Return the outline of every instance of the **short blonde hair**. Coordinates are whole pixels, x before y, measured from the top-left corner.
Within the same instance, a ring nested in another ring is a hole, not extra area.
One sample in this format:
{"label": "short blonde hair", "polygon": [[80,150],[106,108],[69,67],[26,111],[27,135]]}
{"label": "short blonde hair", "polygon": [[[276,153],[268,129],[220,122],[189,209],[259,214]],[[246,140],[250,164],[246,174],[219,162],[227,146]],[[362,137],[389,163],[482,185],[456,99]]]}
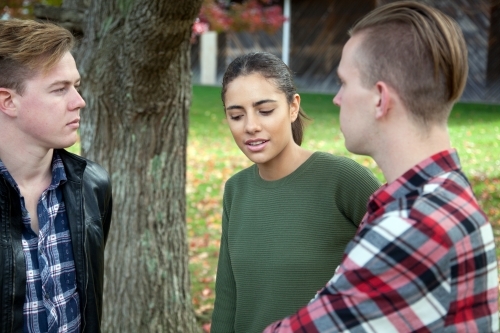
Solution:
{"label": "short blonde hair", "polygon": [[453,104],[460,98],[466,83],[468,70],[467,49],[461,29],[455,21],[438,10],[424,4],[412,1],[398,1],[377,8],[360,20],[349,32],[351,36],[359,34],[363,38],[356,57],[365,84],[372,86],[378,81],[385,82],[395,89],[414,119],[426,126],[428,124],[446,124]]}
{"label": "short blonde hair", "polygon": [[47,71],[53,66],[68,52],[73,48],[75,41],[73,35],[66,29],[51,23],[43,23],[31,20],[12,19],[0,21],[0,87],[12,89],[16,90],[21,95],[24,91],[24,82],[38,73]]}

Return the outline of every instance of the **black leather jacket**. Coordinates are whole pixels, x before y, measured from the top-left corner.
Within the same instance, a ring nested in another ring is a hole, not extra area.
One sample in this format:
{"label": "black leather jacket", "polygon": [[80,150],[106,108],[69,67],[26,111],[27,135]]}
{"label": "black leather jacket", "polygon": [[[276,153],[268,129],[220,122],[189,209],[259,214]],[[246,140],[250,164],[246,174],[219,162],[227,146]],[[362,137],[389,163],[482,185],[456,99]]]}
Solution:
{"label": "black leather jacket", "polygon": [[[104,250],[110,226],[112,203],[111,186],[109,176],[103,168],[92,162],[63,150],[57,150],[64,164],[67,178],[67,182],[61,185],[69,223],[76,270],[77,288],[80,298],[80,306],[82,318],[81,333],[99,333],[102,311],[103,276],[104,272]],[[19,196],[15,190],[1,174],[0,177],[0,333],[15,333],[23,331],[23,307],[25,298],[26,278],[26,266],[21,242],[23,223]]]}

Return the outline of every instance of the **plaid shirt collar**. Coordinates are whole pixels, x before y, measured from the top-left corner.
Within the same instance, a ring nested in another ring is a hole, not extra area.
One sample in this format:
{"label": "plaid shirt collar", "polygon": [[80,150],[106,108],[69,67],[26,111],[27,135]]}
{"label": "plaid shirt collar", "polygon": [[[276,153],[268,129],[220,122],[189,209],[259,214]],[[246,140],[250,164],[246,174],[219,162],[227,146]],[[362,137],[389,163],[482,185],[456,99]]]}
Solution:
{"label": "plaid shirt collar", "polygon": [[55,150],[53,154],[52,167],[52,179],[51,184],[48,188],[48,190],[52,190],[63,184],[67,181],[67,179],[63,162],[59,155]]}
{"label": "plaid shirt collar", "polygon": [[[52,178],[50,186],[47,189],[47,191],[52,190],[65,183],[67,179],[64,167],[62,160],[56,151],[54,150],[51,164],[52,172]],[[2,174],[13,188],[17,191],[17,193],[21,196],[19,188],[16,182],[7,169],[0,158],[0,174]]]}
{"label": "plaid shirt collar", "polygon": [[427,183],[432,179],[447,172],[460,170],[461,166],[458,155],[455,149],[448,149],[440,152],[427,158],[406,172],[397,179],[389,184],[385,184],[380,188],[371,196],[368,204],[366,217],[368,218],[366,223],[369,223],[381,216],[384,212],[383,208],[391,202],[400,198],[405,197],[413,193],[421,191],[423,185]]}

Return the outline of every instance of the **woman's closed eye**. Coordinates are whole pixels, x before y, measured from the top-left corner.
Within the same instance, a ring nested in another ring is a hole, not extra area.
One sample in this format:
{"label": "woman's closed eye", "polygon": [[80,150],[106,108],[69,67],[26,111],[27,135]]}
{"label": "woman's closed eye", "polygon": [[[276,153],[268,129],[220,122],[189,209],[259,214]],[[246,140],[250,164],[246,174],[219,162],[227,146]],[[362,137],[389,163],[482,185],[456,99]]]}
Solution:
{"label": "woman's closed eye", "polygon": [[263,110],[259,111],[262,115],[266,116],[271,114],[274,110],[274,109],[270,110]]}
{"label": "woman's closed eye", "polygon": [[241,119],[242,115],[230,115],[230,119],[232,120],[236,120],[236,121]]}

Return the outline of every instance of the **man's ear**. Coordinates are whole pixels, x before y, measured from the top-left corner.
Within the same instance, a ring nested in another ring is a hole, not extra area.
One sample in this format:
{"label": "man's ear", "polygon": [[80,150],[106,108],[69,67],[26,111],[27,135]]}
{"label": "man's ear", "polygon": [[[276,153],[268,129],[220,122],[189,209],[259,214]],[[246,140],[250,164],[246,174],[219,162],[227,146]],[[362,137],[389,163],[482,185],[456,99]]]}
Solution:
{"label": "man's ear", "polygon": [[375,118],[380,119],[386,117],[391,109],[393,102],[393,92],[386,83],[382,81],[378,81],[375,85],[376,93],[376,99],[377,97],[375,108]]}
{"label": "man's ear", "polygon": [[13,98],[14,93],[13,90],[5,88],[0,88],[0,112],[1,112],[11,117],[14,117],[16,112],[16,107]]}
{"label": "man's ear", "polygon": [[300,107],[300,95],[296,94],[293,97],[292,101],[290,104],[290,112],[291,122],[294,122],[297,118],[299,113]]}

